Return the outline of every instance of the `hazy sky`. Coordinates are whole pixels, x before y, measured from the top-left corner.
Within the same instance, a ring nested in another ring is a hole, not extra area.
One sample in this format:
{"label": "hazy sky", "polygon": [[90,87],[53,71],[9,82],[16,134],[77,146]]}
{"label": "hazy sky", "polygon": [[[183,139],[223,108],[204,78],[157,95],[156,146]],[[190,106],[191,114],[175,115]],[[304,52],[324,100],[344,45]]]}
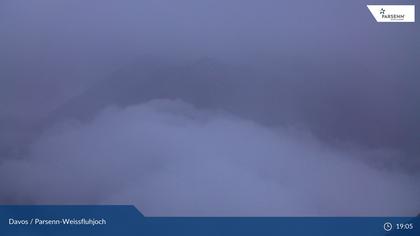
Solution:
{"label": "hazy sky", "polygon": [[[365,5],[391,3],[396,1],[276,1],[226,0],[222,1],[164,0],[137,1],[61,0],[1,0],[0,9],[0,203],[133,203],[147,215],[413,215],[420,212],[420,170],[420,33],[418,23],[378,24]],[[402,4],[415,4],[415,1],[398,1]]]}

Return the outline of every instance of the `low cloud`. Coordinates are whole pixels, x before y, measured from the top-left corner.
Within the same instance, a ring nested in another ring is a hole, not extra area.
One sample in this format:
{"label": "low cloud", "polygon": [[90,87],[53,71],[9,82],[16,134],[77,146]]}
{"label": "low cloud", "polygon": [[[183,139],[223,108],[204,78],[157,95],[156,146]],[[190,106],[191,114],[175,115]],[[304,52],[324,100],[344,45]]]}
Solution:
{"label": "low cloud", "polygon": [[198,109],[180,100],[155,100],[126,108],[108,108],[97,115],[95,119],[87,123],[68,121],[49,130],[31,146],[28,156],[21,160],[7,160],[0,164],[0,201],[14,203],[55,204],[93,204],[104,203],[135,204],[145,215],[156,216],[181,215],[195,216],[246,215],[265,215],[288,216],[292,215],[341,216],[415,215],[420,210],[418,177],[388,169],[380,169],[362,161],[380,150],[367,150],[361,151],[338,149],[323,143],[306,131],[290,127],[267,128],[257,123],[220,111]]}

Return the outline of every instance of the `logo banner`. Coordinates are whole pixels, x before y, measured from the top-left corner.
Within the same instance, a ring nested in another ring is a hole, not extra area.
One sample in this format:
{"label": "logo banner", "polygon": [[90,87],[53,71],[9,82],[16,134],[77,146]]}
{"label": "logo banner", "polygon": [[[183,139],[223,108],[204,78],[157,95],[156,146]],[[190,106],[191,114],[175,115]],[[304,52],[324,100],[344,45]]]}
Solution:
{"label": "logo banner", "polygon": [[415,22],[415,6],[413,5],[367,5],[368,8],[378,23],[379,22],[392,22],[396,23],[403,22]]}

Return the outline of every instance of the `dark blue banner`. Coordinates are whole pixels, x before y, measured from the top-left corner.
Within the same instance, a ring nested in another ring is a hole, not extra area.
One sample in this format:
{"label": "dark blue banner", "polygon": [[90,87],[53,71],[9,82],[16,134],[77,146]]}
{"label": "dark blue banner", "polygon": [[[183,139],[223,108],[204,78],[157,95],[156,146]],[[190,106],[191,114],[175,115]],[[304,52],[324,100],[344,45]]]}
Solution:
{"label": "dark blue banner", "polygon": [[186,236],[193,235],[265,235],[298,235],[334,235],[365,236],[388,235],[419,236],[419,218],[397,217],[144,217],[134,206],[0,206],[0,235],[10,236],[19,235],[31,236],[40,235],[75,235],[79,236],[88,235],[99,235],[103,236],[112,235],[169,235],[173,236],[180,235]]}

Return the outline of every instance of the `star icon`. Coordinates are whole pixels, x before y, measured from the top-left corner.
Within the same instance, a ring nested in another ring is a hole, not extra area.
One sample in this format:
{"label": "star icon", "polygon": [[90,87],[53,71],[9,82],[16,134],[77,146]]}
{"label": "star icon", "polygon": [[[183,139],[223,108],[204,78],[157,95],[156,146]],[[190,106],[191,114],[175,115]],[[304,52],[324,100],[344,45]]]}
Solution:
{"label": "star icon", "polygon": [[385,9],[381,8],[380,13],[381,14],[385,14]]}

